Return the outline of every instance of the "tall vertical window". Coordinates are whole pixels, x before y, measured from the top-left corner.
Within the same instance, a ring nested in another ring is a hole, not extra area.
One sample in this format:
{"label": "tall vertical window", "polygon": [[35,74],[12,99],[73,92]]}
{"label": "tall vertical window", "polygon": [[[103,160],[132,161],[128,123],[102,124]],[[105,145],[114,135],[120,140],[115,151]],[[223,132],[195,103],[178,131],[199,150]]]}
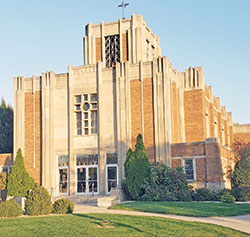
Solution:
{"label": "tall vertical window", "polygon": [[98,103],[98,98],[96,93],[91,94],[75,95],[75,111],[76,131],[76,135],[82,135],[97,134],[98,130]]}
{"label": "tall vertical window", "polygon": [[225,132],[224,125],[222,125],[222,145],[226,144],[225,143]]}
{"label": "tall vertical window", "polygon": [[186,175],[187,180],[192,181],[190,180],[194,180],[194,163],[193,161],[195,160],[191,159],[184,159],[184,171]]}
{"label": "tall vertical window", "polygon": [[120,62],[120,37],[118,33],[117,35],[113,35],[107,36],[105,38],[105,47],[106,63],[106,67],[111,67],[115,66],[116,62]]}
{"label": "tall vertical window", "polygon": [[206,114],[206,137],[209,138],[210,136],[210,129],[209,114],[207,109]]}
{"label": "tall vertical window", "polygon": [[217,118],[214,118],[214,136],[215,138],[218,137],[218,122]]}
{"label": "tall vertical window", "polygon": [[230,131],[228,129],[227,136],[228,140],[227,138],[228,142],[229,147],[230,146],[230,142],[231,144],[230,139]]}

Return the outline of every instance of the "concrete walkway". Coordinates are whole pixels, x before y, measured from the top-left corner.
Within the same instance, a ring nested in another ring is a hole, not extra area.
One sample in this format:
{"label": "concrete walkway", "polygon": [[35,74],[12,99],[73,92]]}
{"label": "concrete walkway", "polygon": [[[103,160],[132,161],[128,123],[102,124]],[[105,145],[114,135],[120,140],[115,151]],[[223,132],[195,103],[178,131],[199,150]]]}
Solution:
{"label": "concrete walkway", "polygon": [[191,217],[174,215],[164,214],[151,213],[143,212],[132,211],[118,210],[110,210],[106,208],[93,206],[89,205],[77,205],[76,203],[75,208],[75,213],[98,213],[119,214],[127,215],[142,216],[148,216],[155,217],[170,218],[180,220],[195,222],[200,222],[214,224],[226,227],[244,232],[250,234],[250,215],[237,216],[233,217],[205,217],[207,218],[199,217]]}

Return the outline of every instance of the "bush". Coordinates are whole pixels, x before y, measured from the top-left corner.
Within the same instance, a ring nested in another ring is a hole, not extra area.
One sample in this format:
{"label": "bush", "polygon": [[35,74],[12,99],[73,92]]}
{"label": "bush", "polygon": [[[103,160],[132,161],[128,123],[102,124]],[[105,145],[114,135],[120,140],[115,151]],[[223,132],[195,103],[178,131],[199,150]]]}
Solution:
{"label": "bush", "polygon": [[137,143],[135,147],[135,151],[133,152],[131,148],[128,151],[126,156],[126,160],[124,166],[125,170],[126,184],[128,190],[133,200],[134,199],[138,199],[141,195],[141,191],[140,187],[143,183],[146,177],[148,176],[150,168],[150,165],[145,147],[143,141],[142,136],[140,133],[137,138]]}
{"label": "bush", "polygon": [[220,200],[220,196],[219,192],[214,191],[207,188],[199,188],[192,192],[192,200],[195,201],[218,201]]}
{"label": "bush", "polygon": [[31,178],[25,168],[24,161],[24,159],[21,152],[21,149],[19,149],[16,156],[12,169],[12,171],[8,177],[7,184],[7,195],[9,196],[13,196],[24,197],[28,194],[26,193],[33,188],[35,184],[34,180]]}
{"label": "bush", "polygon": [[0,191],[3,190],[7,189],[6,188],[7,180],[7,176],[5,172],[1,172],[3,173],[0,173]]}
{"label": "bush", "polygon": [[21,206],[17,203],[15,199],[12,199],[12,200],[1,202],[0,203],[0,217],[14,217],[21,216],[22,214],[22,210]]}
{"label": "bush", "polygon": [[32,190],[28,192],[27,197],[25,203],[25,211],[27,215],[47,215],[51,213],[52,206],[51,205],[51,198],[48,192],[44,187],[37,185],[32,189]]}
{"label": "bush", "polygon": [[234,203],[235,201],[235,200],[234,196],[227,192],[225,192],[221,197],[221,202],[226,203]]}
{"label": "bush", "polygon": [[231,194],[235,197],[236,201],[245,202],[249,200],[250,200],[250,193],[248,189],[239,187],[234,187],[236,188],[232,188]]}
{"label": "bush", "polygon": [[56,203],[53,204],[53,208],[52,213],[57,214],[64,214],[73,213],[74,209],[74,205],[70,200],[66,199],[60,199],[54,202]]}
{"label": "bush", "polygon": [[143,194],[140,199],[144,201],[191,201],[191,197],[188,184],[184,173],[182,168],[172,169],[161,163],[152,163],[150,170],[150,175],[145,179],[144,183],[141,188]]}
{"label": "bush", "polygon": [[121,187],[123,191],[125,196],[125,200],[132,200],[132,198],[129,192],[127,187],[126,182],[127,181],[123,180],[121,182]]}

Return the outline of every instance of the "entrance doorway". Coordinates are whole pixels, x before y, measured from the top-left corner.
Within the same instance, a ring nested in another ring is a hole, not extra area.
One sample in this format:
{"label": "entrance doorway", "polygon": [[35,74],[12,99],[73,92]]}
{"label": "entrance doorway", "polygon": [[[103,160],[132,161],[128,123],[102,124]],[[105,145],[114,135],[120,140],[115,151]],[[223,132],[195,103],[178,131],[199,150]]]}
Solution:
{"label": "entrance doorway", "polygon": [[118,169],[117,165],[113,165],[111,164],[106,166],[106,175],[107,179],[106,186],[106,190],[107,194],[109,194],[111,190],[111,188],[114,188],[118,186]]}
{"label": "entrance doorway", "polygon": [[94,166],[80,166],[82,167],[77,166],[77,194],[98,194],[98,166],[96,165],[92,165]]}

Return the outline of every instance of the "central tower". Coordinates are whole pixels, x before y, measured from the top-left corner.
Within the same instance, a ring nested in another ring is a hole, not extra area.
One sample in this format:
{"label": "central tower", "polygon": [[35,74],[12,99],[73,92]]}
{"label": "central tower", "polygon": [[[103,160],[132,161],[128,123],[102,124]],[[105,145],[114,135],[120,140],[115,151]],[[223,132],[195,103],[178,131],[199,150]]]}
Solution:
{"label": "central tower", "polygon": [[86,26],[86,34],[84,38],[84,65],[88,65],[95,64],[100,61],[107,67],[112,67],[118,62],[124,62],[128,61],[133,64],[141,62],[151,61],[155,58],[161,56],[160,39],[156,34],[153,34],[150,28],[146,26],[146,23],[141,15],[132,15],[130,19],[120,19],[116,22],[106,23],[103,22],[97,25],[90,23]]}

